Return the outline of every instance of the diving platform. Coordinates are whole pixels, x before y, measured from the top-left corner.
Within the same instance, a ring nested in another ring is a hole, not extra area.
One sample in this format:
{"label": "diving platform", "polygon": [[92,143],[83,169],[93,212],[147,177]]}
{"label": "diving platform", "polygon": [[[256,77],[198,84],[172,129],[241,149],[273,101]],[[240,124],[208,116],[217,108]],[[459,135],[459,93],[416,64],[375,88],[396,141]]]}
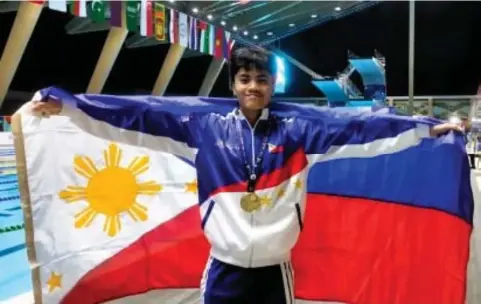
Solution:
{"label": "diving platform", "polygon": [[343,104],[349,100],[349,97],[339,81],[336,79],[324,80],[314,80],[313,83],[319,90],[321,90],[328,100],[329,103],[338,104]]}
{"label": "diving platform", "polygon": [[[364,58],[355,55],[349,51],[348,56],[349,65],[335,77],[327,77],[320,79],[313,79],[313,84],[324,94],[328,101],[329,107],[365,108],[378,109],[386,107],[385,101],[386,101],[385,57],[376,51],[374,57]],[[354,72],[358,72],[362,78],[363,91],[359,90],[355,84],[350,79]]]}
{"label": "diving platform", "polygon": [[360,75],[363,83],[364,89],[364,97],[367,99],[384,100],[386,97],[386,83],[385,70],[382,61],[374,57],[363,59],[362,58],[356,59],[350,59],[349,62]]}
{"label": "diving platform", "polygon": [[375,58],[369,58],[365,59],[350,59],[349,62],[354,68],[361,76],[363,84],[366,85],[384,85],[386,84],[384,68],[379,61]]}

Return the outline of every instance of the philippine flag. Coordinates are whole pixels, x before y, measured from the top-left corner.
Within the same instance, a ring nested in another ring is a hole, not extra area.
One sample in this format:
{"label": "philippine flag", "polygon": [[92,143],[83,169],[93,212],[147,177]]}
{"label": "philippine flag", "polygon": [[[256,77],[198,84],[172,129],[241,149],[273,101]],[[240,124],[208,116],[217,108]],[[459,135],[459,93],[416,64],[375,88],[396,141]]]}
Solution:
{"label": "philippine flag", "polygon": [[[73,95],[54,88],[42,90],[42,95],[59,98],[78,107],[74,118],[61,116],[47,119],[30,116],[26,106],[13,117],[13,124],[30,260],[35,266],[32,271],[36,303],[99,303],[111,301],[117,303],[199,303],[199,285],[209,248],[200,226],[195,168],[185,158],[157,152],[156,145],[168,143],[174,152],[177,142],[160,140],[156,136],[142,132],[143,124],[130,124],[131,129],[109,123],[109,115],[94,115],[87,108],[112,104],[117,108],[128,107],[124,102],[178,104],[174,111],[214,111],[225,113],[235,108],[235,101],[204,98],[165,98],[148,96],[122,97],[102,95]],[[308,197],[304,227],[293,253],[296,298],[299,303],[411,304],[461,304],[465,301],[466,275],[473,210],[473,201],[469,178],[469,170],[462,136],[451,133],[438,138],[416,138],[413,129],[394,130],[386,138],[376,139],[372,136],[377,130],[366,129],[342,140],[346,144],[336,145],[339,136],[329,142],[324,153],[308,156],[309,174],[307,180]],[[347,120],[358,114],[276,103],[271,110],[278,115],[315,117],[330,115]],[[129,111],[118,111],[128,125],[140,112],[129,106]],[[143,146],[124,144],[122,138],[133,134],[142,140]],[[352,124],[332,125],[341,134]],[[362,114],[361,119],[372,119],[372,114]],[[411,119],[398,117],[399,124]],[[282,148],[273,144],[272,153]]]}

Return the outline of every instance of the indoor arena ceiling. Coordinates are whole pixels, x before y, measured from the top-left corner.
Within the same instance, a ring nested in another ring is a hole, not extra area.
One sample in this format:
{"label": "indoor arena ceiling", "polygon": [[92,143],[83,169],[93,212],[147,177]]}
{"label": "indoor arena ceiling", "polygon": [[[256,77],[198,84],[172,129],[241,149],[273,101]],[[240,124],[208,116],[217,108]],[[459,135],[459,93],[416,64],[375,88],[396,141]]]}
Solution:
{"label": "indoor arena ceiling", "polygon": [[[157,1],[164,3],[167,7],[175,9],[217,26],[221,26],[232,33],[237,41],[250,44],[266,45],[329,21],[344,17],[379,3],[380,1],[244,1],[172,1]],[[91,22],[88,18],[74,17],[65,27],[68,34],[76,34],[107,30],[110,26],[108,22],[98,23]],[[149,46],[163,43],[153,38],[143,37],[137,34],[133,34],[126,40],[126,46],[131,48]],[[0,12],[15,11],[18,7],[18,1],[0,1]],[[184,57],[200,55],[187,52]]]}
{"label": "indoor arena ceiling", "polygon": [[[345,67],[347,50],[362,56],[372,56],[375,49],[385,55],[388,63],[387,78],[389,95],[406,96],[408,88],[407,74],[408,60],[408,29],[409,11],[407,2],[389,1],[316,1],[236,1],[164,1],[166,6],[195,16],[214,25],[223,26],[230,32],[236,25],[235,38],[241,42],[263,44],[278,48],[313,71],[323,75],[334,75]],[[452,95],[473,95],[479,83],[480,62],[479,57],[481,27],[477,21],[481,15],[481,6],[475,3],[433,2],[416,2],[416,28],[415,95],[423,96]],[[80,18],[44,7],[26,48],[18,52],[10,52],[10,58],[19,52],[18,63],[10,64],[12,79],[6,89],[26,93],[29,97],[34,90],[54,84],[74,92],[85,92],[93,78],[111,30],[108,23],[100,24],[91,23],[89,18]],[[111,73],[107,75],[102,92],[113,94],[149,94],[161,76],[166,56],[173,45],[165,44],[149,47],[144,46],[159,44],[154,39],[138,37],[133,31],[121,39],[117,59],[112,62]],[[165,95],[197,95],[203,86],[206,75],[214,61],[212,57],[186,48],[172,76]],[[322,98],[322,94],[311,84],[312,75],[288,61],[289,85],[284,97],[307,97]],[[4,51],[7,45],[16,46],[19,40],[9,38],[21,10],[17,11],[19,4],[26,1],[0,1],[0,52]],[[212,91],[213,96],[231,96],[226,65],[221,69]],[[454,99],[441,102],[434,101],[433,108],[446,109],[446,113],[464,111],[453,107]],[[24,95],[6,100],[7,108],[0,109],[10,114],[19,101],[25,100]],[[416,107],[422,113],[427,111],[425,106]],[[5,78],[5,73],[1,73],[0,80]],[[397,107],[404,107],[401,100]]]}
{"label": "indoor arena ceiling", "polygon": [[234,33],[239,40],[259,44],[267,44],[331,20],[341,18],[362,9],[375,5],[378,1],[170,1],[168,5],[200,18],[215,25],[221,26]]}

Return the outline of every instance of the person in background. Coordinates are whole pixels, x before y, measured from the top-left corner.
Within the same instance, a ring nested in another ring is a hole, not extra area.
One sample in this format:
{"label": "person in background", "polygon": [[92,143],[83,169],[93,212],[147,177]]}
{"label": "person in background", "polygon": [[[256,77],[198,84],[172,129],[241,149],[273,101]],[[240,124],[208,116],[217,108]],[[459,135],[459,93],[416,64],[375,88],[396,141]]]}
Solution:
{"label": "person in background", "polygon": [[464,129],[464,135],[466,142],[466,152],[468,155],[470,165],[471,169],[476,169],[476,159],[477,137],[473,132],[472,134],[471,126],[468,119],[467,118],[463,118],[462,117],[460,126]]}
{"label": "person in background", "polygon": [[475,135],[471,133],[467,133],[466,136],[466,142],[467,140],[466,147],[466,153],[468,154],[470,166],[472,169],[476,169],[475,157],[477,140]]}
{"label": "person in background", "polygon": [[[199,175],[199,201],[204,232],[211,246],[211,256],[208,260],[200,286],[202,294],[201,304],[294,304],[294,275],[290,261],[290,252],[296,243],[303,225],[306,191],[304,186],[300,191],[287,187],[283,196],[277,195],[284,185],[292,183],[293,176],[271,175],[279,164],[284,164],[286,172],[295,172],[294,164],[286,161],[297,151],[302,151],[303,155],[319,153],[335,130],[328,129],[325,122],[305,119],[301,117],[280,118],[268,110],[274,92],[276,69],[275,57],[260,48],[251,47],[234,50],[229,63],[232,90],[238,101],[238,108],[226,115],[215,113],[184,113],[180,116],[166,111],[156,103],[143,104],[145,112],[142,118],[152,120],[145,124],[157,128],[163,127],[161,135],[184,143],[183,149],[196,148],[196,168]],[[71,111],[81,111],[63,105],[61,100],[32,100],[32,108],[35,113],[47,116],[54,114],[70,115]],[[451,131],[461,131],[460,125],[447,123],[430,127],[424,124],[412,125],[422,137],[436,136]],[[242,184],[242,189],[226,191],[214,196],[207,195],[222,186],[235,182]],[[106,115],[122,115],[115,112],[111,113],[95,105],[84,103],[82,107],[92,107]],[[267,177],[272,188],[259,188],[259,178]],[[269,150],[272,144],[283,149],[281,153]],[[265,202],[264,197],[272,197],[272,201]],[[302,178],[307,177],[306,172],[302,171]],[[136,104],[132,101],[131,109]]]}

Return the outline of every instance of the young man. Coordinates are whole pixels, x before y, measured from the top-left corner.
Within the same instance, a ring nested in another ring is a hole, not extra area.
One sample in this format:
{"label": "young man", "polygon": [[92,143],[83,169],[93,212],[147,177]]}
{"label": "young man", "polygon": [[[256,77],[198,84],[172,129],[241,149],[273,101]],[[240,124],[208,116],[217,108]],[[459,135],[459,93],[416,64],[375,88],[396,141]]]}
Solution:
{"label": "young man", "polygon": [[[212,247],[211,252],[201,283],[202,299],[205,304],[234,304],[238,303],[289,304],[294,302],[294,276],[290,262],[290,253],[303,226],[306,190],[303,185],[308,171],[306,154],[322,154],[336,136],[324,121],[294,117],[279,117],[270,113],[270,103],[275,81],[276,70],[274,57],[257,48],[240,48],[233,53],[230,63],[230,77],[233,92],[238,100],[238,108],[228,114],[196,112],[179,114],[155,103],[117,105],[115,111],[107,105],[102,108],[77,99],[77,110],[64,105],[60,100],[33,101],[33,110],[43,115],[64,113],[73,117],[78,110],[111,117],[113,124],[116,120],[125,122],[122,116],[136,106],[140,117],[127,121],[132,124],[141,123],[151,127],[160,140],[175,140],[169,153],[185,153],[190,150],[195,157],[199,185],[199,201],[204,232]],[[436,135],[451,130],[460,130],[458,126],[450,124],[436,126],[430,129],[413,121],[412,126],[420,136]],[[126,136],[124,140],[137,145],[142,143]],[[353,133],[364,129],[360,126],[353,125]]]}

